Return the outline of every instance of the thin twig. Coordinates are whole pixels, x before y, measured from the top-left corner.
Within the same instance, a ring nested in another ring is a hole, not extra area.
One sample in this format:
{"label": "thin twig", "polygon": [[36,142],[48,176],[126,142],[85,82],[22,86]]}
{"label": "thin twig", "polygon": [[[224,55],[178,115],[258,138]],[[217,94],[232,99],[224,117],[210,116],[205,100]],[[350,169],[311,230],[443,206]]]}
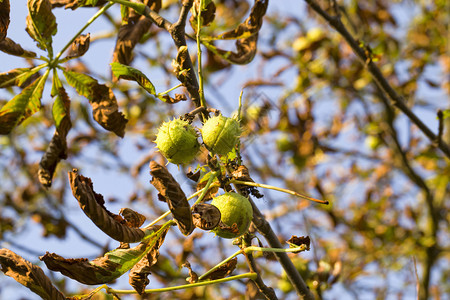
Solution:
{"label": "thin twig", "polygon": [[[253,272],[257,274],[256,278],[253,280],[255,283],[260,292],[269,300],[274,300],[278,299],[273,288],[267,286],[263,281],[257,266],[254,258],[252,252],[244,252],[244,256],[246,257],[247,263],[251,272]],[[249,235],[247,235],[244,239],[246,243],[250,243],[250,239],[251,239]]]}
{"label": "thin twig", "polygon": [[440,108],[437,112],[438,122],[439,120],[438,129],[438,133],[436,143],[436,145],[439,145],[441,142],[442,144],[442,138],[444,130],[444,121],[443,112]]}
{"label": "thin twig", "polygon": [[[367,50],[360,46],[360,45],[348,31],[344,24],[341,21],[339,17],[330,15],[322,9],[316,1],[312,0],[305,0],[309,6],[328,22],[328,24],[341,34],[353,51],[360,59],[363,64],[368,70],[378,86],[389,98],[394,106],[401,110],[432,142],[438,141],[437,137],[422,121],[417,115],[415,115],[407,105],[405,99],[395,91],[386,79],[367,53]],[[443,141],[439,139],[438,147],[440,149],[444,152],[446,156],[450,158],[450,147]]]}
{"label": "thin twig", "polygon": [[420,290],[420,282],[418,273],[417,268],[416,260],[414,256],[412,256],[413,262],[414,270],[416,281],[416,286],[417,300],[419,300]]}

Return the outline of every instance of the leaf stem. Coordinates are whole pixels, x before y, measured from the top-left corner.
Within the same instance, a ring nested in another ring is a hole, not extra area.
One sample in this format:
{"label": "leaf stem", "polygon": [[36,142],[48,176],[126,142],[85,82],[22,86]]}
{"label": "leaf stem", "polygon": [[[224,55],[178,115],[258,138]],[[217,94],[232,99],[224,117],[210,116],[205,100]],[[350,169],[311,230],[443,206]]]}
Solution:
{"label": "leaf stem", "polygon": [[113,5],[114,5],[114,1],[110,1],[107,5],[103,6],[98,12],[89,19],[86,23],[72,38],[62,49],[56,56],[52,61],[50,64],[50,66],[57,64],[59,59],[62,55],[67,49],[75,40],[78,36],[82,34],[85,29],[89,26],[100,16],[108,9]]}
{"label": "leaf stem", "polygon": [[9,81],[3,82],[0,86],[0,88],[2,88],[19,79],[31,73],[35,73],[49,65],[48,63],[44,63],[31,69],[15,77],[8,80]]}
{"label": "leaf stem", "polygon": [[197,27],[196,38],[197,44],[198,66],[198,75],[199,87],[200,105],[206,108],[206,104],[204,94],[203,76],[202,67],[202,58],[201,41],[200,37],[201,33],[201,27],[202,23],[201,14],[203,7],[203,0],[200,0],[198,6],[199,4],[197,15]]}
{"label": "leaf stem", "polygon": [[226,263],[238,255],[244,253],[242,252],[246,252],[242,249],[239,250],[235,252],[235,253],[228,257],[224,260],[219,263],[215,266],[199,277],[198,279],[201,280],[211,273],[217,269],[222,265]]}
{"label": "leaf stem", "polygon": [[209,178],[207,183],[203,189],[202,188],[202,192],[194,204],[195,205],[201,202],[201,201],[204,197],[212,184],[213,180],[217,177],[217,172],[212,172],[210,178]]}
{"label": "leaf stem", "polygon": [[163,92],[159,93],[156,95],[157,97],[167,94],[172,91],[178,88],[179,87],[183,86],[183,84],[181,83]]}
{"label": "leaf stem", "polygon": [[284,249],[286,248],[266,248],[254,246],[250,246],[239,250],[225,259],[209,270],[197,279],[201,280],[211,273],[217,269],[222,265],[226,263],[235,257],[240,254],[253,252],[257,251],[262,252],[282,252],[286,253],[293,252],[298,252],[306,250],[306,245],[301,245],[298,247]]}
{"label": "leaf stem", "polygon": [[[202,286],[210,285],[220,283],[236,280],[247,278],[251,279],[255,279],[257,274],[249,272],[250,273],[246,273],[225,278],[215,280],[211,280],[200,282],[195,283],[176,286],[156,289],[147,289],[143,292],[147,294],[150,293],[164,292],[192,288]],[[103,287],[108,293],[121,294],[135,294],[138,293],[134,290],[118,290],[107,287]]]}
{"label": "leaf stem", "polygon": [[269,185],[252,182],[236,180],[233,179],[229,181],[231,183],[251,186],[263,188],[270,189],[282,192],[299,197],[303,199],[309,200],[315,202],[323,204],[329,204],[329,201],[325,200],[321,200],[306,196],[298,193],[291,190],[286,189]]}

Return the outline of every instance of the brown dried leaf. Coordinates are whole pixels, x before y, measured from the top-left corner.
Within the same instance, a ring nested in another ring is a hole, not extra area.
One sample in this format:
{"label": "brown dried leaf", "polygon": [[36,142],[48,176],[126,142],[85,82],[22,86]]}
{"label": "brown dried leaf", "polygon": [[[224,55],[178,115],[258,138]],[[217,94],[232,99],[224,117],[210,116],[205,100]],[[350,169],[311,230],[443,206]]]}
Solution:
{"label": "brown dried leaf", "polygon": [[200,180],[201,171],[199,170],[196,172],[194,174],[190,168],[189,171],[186,175],[188,178],[195,182],[198,182],[199,178]]}
{"label": "brown dried leaf", "polygon": [[[130,9],[129,13],[129,17],[126,23],[122,24],[119,30],[115,48],[113,56],[113,62],[118,62],[125,65],[129,65],[133,58],[133,50],[139,42],[145,33],[147,33],[152,23],[149,19],[144,16],[137,14],[134,10]],[[161,9],[161,0],[148,0],[143,2],[147,2],[147,6],[151,9],[157,12]]]}
{"label": "brown dried leaf", "polygon": [[93,97],[90,102],[93,110],[93,116],[96,121],[104,128],[115,133],[117,135],[124,138],[125,131],[125,127],[128,120],[124,117],[123,113],[118,111],[118,106],[117,101],[111,89],[104,85],[98,84],[92,86]]}
{"label": "brown dried leaf", "polygon": [[[101,284],[97,278],[96,274],[99,272],[104,276],[110,275],[110,271],[105,270],[95,265],[91,264],[87,258],[70,259],[66,259],[54,253],[45,252],[47,253],[39,259],[46,264],[47,268],[51,270],[60,272],[64,275],[85,284]],[[118,265],[117,263],[115,267],[113,263],[112,263],[107,267],[113,269]]]}
{"label": "brown dried leaf", "polygon": [[234,234],[238,234],[239,233],[239,229],[236,223],[234,223],[230,226],[229,226],[221,221],[220,221],[218,225],[216,226],[222,231],[227,231]]}
{"label": "brown dried leaf", "polygon": [[7,30],[10,22],[10,5],[9,0],[2,0],[4,1],[0,1],[0,42],[4,40],[7,34]]}
{"label": "brown dried leaf", "polygon": [[87,34],[78,36],[72,43],[67,55],[66,58],[74,58],[83,56],[88,50],[89,49],[90,41],[90,35],[89,33]]}
{"label": "brown dried leaf", "polygon": [[50,187],[52,183],[52,179],[57,165],[61,159],[67,159],[67,145],[65,136],[62,136],[56,131],[46,150],[40,161],[39,166],[38,177],[41,184],[46,187]]}
{"label": "brown dried leaf", "polygon": [[0,118],[1,122],[0,131],[0,135],[5,135],[10,133],[12,129],[16,126],[17,120],[18,119],[20,118],[21,114],[20,112],[0,112]]}
{"label": "brown dried leaf", "polygon": [[210,44],[208,47],[212,51],[228,61],[235,64],[246,64],[252,61],[257,51],[257,47],[258,33],[262,25],[263,18],[266,12],[268,4],[268,0],[256,0],[254,5],[248,18],[235,29],[218,36],[217,39],[236,39],[236,46],[237,52],[227,51],[219,49]]}
{"label": "brown dried leaf", "polygon": [[165,239],[166,231],[158,240],[146,256],[142,259],[130,270],[129,277],[129,283],[140,295],[144,294],[145,288],[149,283],[148,275],[151,274],[151,267],[156,264],[159,256],[159,249]]}
{"label": "brown dried leaf", "polygon": [[178,49],[175,61],[173,62],[174,72],[177,79],[187,87],[186,84],[188,84],[188,80],[187,75],[188,64],[187,63],[189,54],[188,49],[186,46],[182,46]]}
{"label": "brown dried leaf", "polygon": [[109,1],[103,0],[98,0],[96,4],[95,5],[87,4],[86,5],[87,0],[50,0],[51,3],[53,8],[56,7],[60,7],[65,6],[65,9],[70,9],[74,10],[78,8],[79,7],[100,7],[107,3]]}
{"label": "brown dried leaf", "polygon": [[[211,1],[201,12],[202,26],[207,26],[214,20],[215,16],[216,8],[215,3]],[[190,21],[191,25],[195,32],[196,30],[197,32],[197,22],[198,14],[200,3],[200,1],[196,0],[193,6],[191,11],[193,12],[191,16]]]}
{"label": "brown dried leaf", "polygon": [[138,227],[142,226],[146,219],[145,216],[129,208],[122,208],[119,212],[120,215],[122,215],[126,222],[125,224],[129,227],[136,228],[140,228]]}
{"label": "brown dried leaf", "polygon": [[183,94],[175,94],[175,98],[172,97],[166,94],[167,95],[158,96],[158,100],[159,99],[163,101],[168,104],[173,104],[177,103],[181,101],[186,101],[187,99],[187,97]]}
{"label": "brown dried leaf", "polygon": [[186,197],[180,186],[165,167],[160,165],[154,161],[150,161],[150,173],[153,177],[150,183],[158,190],[159,194],[158,197],[162,197],[166,201],[173,216],[176,221],[181,232],[185,235],[189,235],[193,231],[195,227],[193,224],[192,216],[190,207]]}
{"label": "brown dried leaf", "polygon": [[116,279],[128,271],[148,254],[155,244],[162,244],[161,236],[165,235],[172,225],[170,222],[161,226],[155,226],[155,230],[142,242],[137,247],[126,249],[118,248],[108,252],[103,256],[90,261],[84,258],[78,259],[66,259],[60,256],[48,252],[40,258],[46,264],[48,268],[54,271],[58,271],[65,275],[82,283],[87,284],[101,284],[110,282]]}
{"label": "brown dried leaf", "polygon": [[36,53],[29,51],[23,49],[20,44],[15,43],[14,41],[9,38],[3,38],[5,39],[0,39],[0,51],[4,52],[8,54],[22,57],[27,58],[32,58],[36,57]]}
{"label": "brown dried leaf", "polygon": [[189,277],[186,279],[190,284],[198,282],[198,275],[193,271],[189,262],[188,261],[184,261],[186,262],[180,266],[188,268],[189,272]]}
{"label": "brown dried leaf", "polygon": [[29,35],[37,42],[37,46],[43,50],[51,49],[52,41],[52,36],[56,34],[57,30],[57,26],[56,19],[52,11],[52,7],[49,0],[28,0],[27,5],[29,14],[27,15],[26,22],[27,25],[26,30]]}
{"label": "brown dried leaf", "polygon": [[234,258],[230,260],[226,263],[222,265],[211,273],[204,277],[203,280],[214,280],[224,278],[228,276],[233,272],[236,267],[237,263],[237,257],[234,257]]}
{"label": "brown dried leaf", "polygon": [[128,243],[138,242],[143,238],[145,234],[143,230],[136,228],[131,228],[123,224],[117,220],[116,216],[121,219],[121,217],[113,214],[105,208],[104,203],[103,196],[94,192],[92,181],[88,178],[77,174],[76,170],[68,173],[71,188],[74,196],[78,201],[81,208],[88,217],[92,220],[95,225],[110,237],[118,241]]}
{"label": "brown dried leaf", "polygon": [[65,299],[64,295],[54,287],[49,278],[46,276],[41,268],[32,264],[28,261],[22,258],[22,257],[7,249],[0,249],[0,263],[1,269],[6,275],[11,277],[44,299],[54,300],[55,299]]}
{"label": "brown dried leaf", "polygon": [[118,136],[123,137],[125,133],[125,127],[128,120],[124,116],[121,112],[118,111],[118,106],[117,101],[111,89],[105,85],[99,84],[97,80],[88,75],[81,73],[65,70],[63,72],[69,85],[75,88],[79,94],[88,98],[93,109],[93,118],[104,128],[115,133]]}
{"label": "brown dried leaf", "polygon": [[[310,248],[310,237],[308,236],[304,236],[298,237],[293,235],[287,242],[290,246],[291,248],[295,248],[301,246],[301,245],[305,245],[306,246],[306,250],[309,250]],[[299,251],[297,252],[293,252],[296,253],[301,252]]]}
{"label": "brown dried leaf", "polygon": [[199,203],[192,207],[193,222],[195,226],[203,230],[211,230],[215,228],[219,223],[221,219],[221,215],[220,210],[216,207],[210,204],[204,203]]}

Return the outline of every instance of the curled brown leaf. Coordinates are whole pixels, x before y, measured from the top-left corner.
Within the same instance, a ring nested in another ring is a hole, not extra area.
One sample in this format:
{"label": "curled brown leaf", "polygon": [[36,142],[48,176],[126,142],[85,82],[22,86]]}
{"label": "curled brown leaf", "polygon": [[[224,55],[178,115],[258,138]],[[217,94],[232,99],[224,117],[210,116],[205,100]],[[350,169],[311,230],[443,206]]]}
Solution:
{"label": "curled brown leaf", "polygon": [[[113,56],[113,62],[118,62],[125,65],[129,65],[133,58],[133,50],[140,41],[144,34],[148,32],[152,23],[149,19],[144,16],[138,14],[134,10],[130,9],[129,14],[128,20],[122,24],[119,30],[115,48]],[[161,0],[147,0],[143,2],[154,11],[158,12],[161,8]]]}
{"label": "curled brown leaf", "polygon": [[263,18],[266,12],[268,4],[268,0],[256,0],[253,6],[249,17],[236,28],[219,36],[218,39],[237,39],[235,44],[237,51],[235,52],[222,50],[213,46],[208,48],[214,52],[224,58],[228,61],[235,64],[246,64],[252,61],[256,53],[257,49],[258,33],[262,25]]}
{"label": "curled brown leaf", "polygon": [[44,299],[53,300],[66,299],[64,295],[51,283],[50,279],[46,276],[41,268],[32,264],[10,250],[4,248],[0,250],[0,263],[1,269],[6,275],[11,277]]}
{"label": "curled brown leaf", "polygon": [[115,133],[117,135],[124,138],[125,132],[125,127],[128,120],[124,117],[123,113],[118,111],[118,104],[116,99],[111,89],[105,85],[101,84],[96,84],[91,86],[93,95],[92,99],[89,99],[93,110],[93,116],[96,121],[104,128]]}
{"label": "curled brown leaf", "polygon": [[50,187],[52,183],[53,174],[59,161],[67,158],[67,145],[65,137],[63,137],[56,132],[55,133],[39,163],[38,178],[41,184],[46,187]]}
{"label": "curled brown leaf", "polygon": [[167,202],[170,210],[181,232],[185,235],[189,235],[194,229],[193,221],[190,207],[185,194],[178,183],[169,172],[166,167],[160,165],[154,161],[150,161],[150,173],[153,177],[151,183],[158,191],[161,198]]}
{"label": "curled brown leaf", "polygon": [[90,41],[90,35],[89,33],[87,34],[78,36],[72,43],[67,55],[66,58],[74,58],[83,56],[88,50],[89,49]]}
{"label": "curled brown leaf", "polygon": [[224,278],[228,276],[233,272],[236,267],[237,263],[237,259],[235,256],[234,258],[230,260],[224,264],[220,266],[215,270],[203,278],[202,280],[214,280]]}
{"label": "curled brown leaf", "polygon": [[167,95],[159,96],[157,97],[166,103],[170,104],[174,104],[179,102],[182,101],[186,101],[187,99],[185,95],[183,94],[175,94],[175,98],[172,97],[166,94]]}
{"label": "curled brown leaf", "polygon": [[198,275],[193,271],[189,262],[188,261],[184,261],[186,262],[180,266],[185,267],[187,268],[189,272],[189,277],[186,279],[190,284],[198,282]]}
{"label": "curled brown leaf", "polygon": [[159,256],[159,249],[163,243],[166,233],[166,231],[157,241],[145,257],[138,262],[130,271],[129,276],[129,283],[140,295],[144,294],[145,288],[149,283],[148,275],[151,273],[151,267],[156,264]]}
{"label": "curled brown leaf", "polygon": [[110,212],[105,208],[104,203],[103,196],[94,192],[92,182],[89,178],[79,175],[76,171],[68,172],[71,189],[74,196],[78,201],[81,208],[86,215],[92,220],[95,225],[110,237],[118,241],[128,243],[138,242],[143,238],[145,234],[143,230],[136,228],[131,228],[123,224],[119,221],[121,217]]}
{"label": "curled brown leaf", "polygon": [[221,215],[220,210],[216,207],[210,204],[204,203],[199,203],[192,207],[192,213],[194,225],[199,228],[203,230],[211,230],[215,228],[219,223],[221,219]]}
{"label": "curled brown leaf", "polygon": [[146,219],[143,215],[129,208],[122,208],[119,212],[120,216],[121,214],[125,220],[127,226],[130,227],[134,228],[138,228],[143,225]]}
{"label": "curled brown leaf", "polygon": [[108,266],[102,265],[104,268],[98,266],[94,264],[91,264],[87,258],[67,259],[56,254],[47,252],[44,256],[40,257],[41,261],[45,263],[48,269],[60,272],[64,275],[77,281],[81,283],[91,285],[104,283],[103,281],[99,280],[97,274],[101,274],[101,276],[110,276],[113,270],[120,265],[109,262]]}
{"label": "curled brown leaf", "polygon": [[54,253],[47,253],[40,258],[50,270],[61,272],[62,274],[85,284],[101,284],[110,282],[116,279],[128,271],[150,252],[155,244],[162,244],[161,236],[164,236],[172,225],[166,224],[162,226],[155,226],[153,232],[142,242],[134,248],[118,248],[108,252],[103,256],[90,261],[84,258],[76,259],[66,259]]}
{"label": "curled brown leaf", "polygon": [[10,22],[10,5],[9,0],[4,0],[0,2],[0,41],[4,40],[7,34],[7,30]]}
{"label": "curled brown leaf", "polygon": [[[296,247],[300,247],[298,246],[304,245],[306,246],[305,250],[309,250],[310,248],[310,237],[308,236],[299,236],[301,237],[295,236],[293,235],[287,242],[290,246],[291,247],[295,248]],[[296,253],[295,251],[294,253]]]}
{"label": "curled brown leaf", "polygon": [[5,39],[0,39],[0,51],[4,52],[8,54],[22,57],[27,58],[32,58],[36,57],[36,53],[32,52],[33,51],[24,50],[20,44],[16,43],[12,40],[9,38],[3,38]]}
{"label": "curled brown leaf", "polygon": [[[51,3],[53,8],[56,7],[60,7],[65,6],[65,9],[70,9],[74,10],[78,8],[79,7],[93,7],[93,5],[87,4],[85,4],[86,0],[50,0]],[[98,0],[95,6],[100,7],[107,3],[109,1],[102,0]]]}
{"label": "curled brown leaf", "polygon": [[[210,1],[207,6],[203,8],[201,12],[202,26],[207,26],[213,21],[215,17],[216,7],[213,1]],[[196,0],[193,6],[191,11],[193,11],[192,16],[191,14],[190,22],[192,27],[196,32],[197,28],[197,20],[200,3],[200,1]]]}

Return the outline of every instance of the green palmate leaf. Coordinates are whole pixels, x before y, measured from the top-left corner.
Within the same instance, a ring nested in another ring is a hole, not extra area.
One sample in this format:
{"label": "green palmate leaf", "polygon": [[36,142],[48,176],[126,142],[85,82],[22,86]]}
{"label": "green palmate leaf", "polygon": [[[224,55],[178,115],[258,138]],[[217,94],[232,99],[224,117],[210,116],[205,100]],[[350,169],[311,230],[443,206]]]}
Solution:
{"label": "green palmate leaf", "polygon": [[26,88],[19,94],[12,99],[5,105],[1,108],[0,113],[0,134],[4,135],[9,134],[14,127],[19,124],[24,120],[35,113],[40,109],[41,105],[40,99],[41,99],[44,86],[45,80],[42,79],[45,77],[39,77],[30,85]]}
{"label": "green palmate leaf", "polygon": [[26,82],[29,79],[40,70],[40,68],[36,68],[32,69],[28,68],[18,68],[14,69],[4,73],[0,73],[0,88],[4,88],[13,86],[17,86],[22,87],[23,85],[27,85]]}
{"label": "green palmate leaf", "polygon": [[47,253],[40,258],[50,270],[58,271],[65,275],[82,283],[91,285],[107,283],[116,279],[128,271],[145,256],[149,253],[149,252],[157,243],[161,243],[159,239],[164,237],[173,222],[168,222],[155,231],[136,247],[128,249],[116,249],[106,253],[103,257],[98,258],[90,262],[86,259],[65,259],[55,254]]}
{"label": "green palmate leaf", "polygon": [[57,26],[56,19],[52,12],[52,6],[49,0],[28,0],[27,4],[29,13],[26,20],[27,25],[26,30],[31,37],[38,43],[38,47],[44,50],[50,51],[52,43],[52,35],[55,35],[57,31]]}
{"label": "green palmate leaf", "polygon": [[63,73],[69,85],[76,89],[77,93],[89,99],[92,98],[92,86],[96,84],[98,84],[97,80],[85,74],[69,71],[63,71]]}
{"label": "green palmate leaf", "polygon": [[151,81],[147,78],[145,74],[138,70],[129,66],[121,64],[117,62],[110,63],[113,74],[118,78],[122,79],[135,81],[148,92],[153,95],[155,95],[156,91],[154,86]]}
{"label": "green palmate leaf", "polygon": [[52,108],[52,113],[56,128],[64,137],[67,133],[71,126],[70,113],[70,101],[60,80],[55,71],[53,78],[52,89],[51,93],[54,98],[56,95]]}
{"label": "green palmate leaf", "polygon": [[118,106],[117,101],[111,89],[105,85],[99,84],[97,80],[85,74],[69,71],[63,71],[65,77],[68,83],[77,90],[79,94],[84,96],[89,99],[91,105],[93,110],[93,118],[105,129],[113,132],[122,138],[125,133],[125,127],[127,120],[122,113],[118,111]]}
{"label": "green palmate leaf", "polygon": [[62,159],[67,159],[67,147],[66,136],[72,125],[70,118],[70,100],[61,83],[55,70],[53,78],[52,89],[51,93],[53,97],[55,97],[54,103],[52,108],[52,112],[56,127],[56,131],[45,152],[43,155],[39,164],[38,178],[42,185],[46,187],[50,187],[52,183],[52,179],[58,163]]}

